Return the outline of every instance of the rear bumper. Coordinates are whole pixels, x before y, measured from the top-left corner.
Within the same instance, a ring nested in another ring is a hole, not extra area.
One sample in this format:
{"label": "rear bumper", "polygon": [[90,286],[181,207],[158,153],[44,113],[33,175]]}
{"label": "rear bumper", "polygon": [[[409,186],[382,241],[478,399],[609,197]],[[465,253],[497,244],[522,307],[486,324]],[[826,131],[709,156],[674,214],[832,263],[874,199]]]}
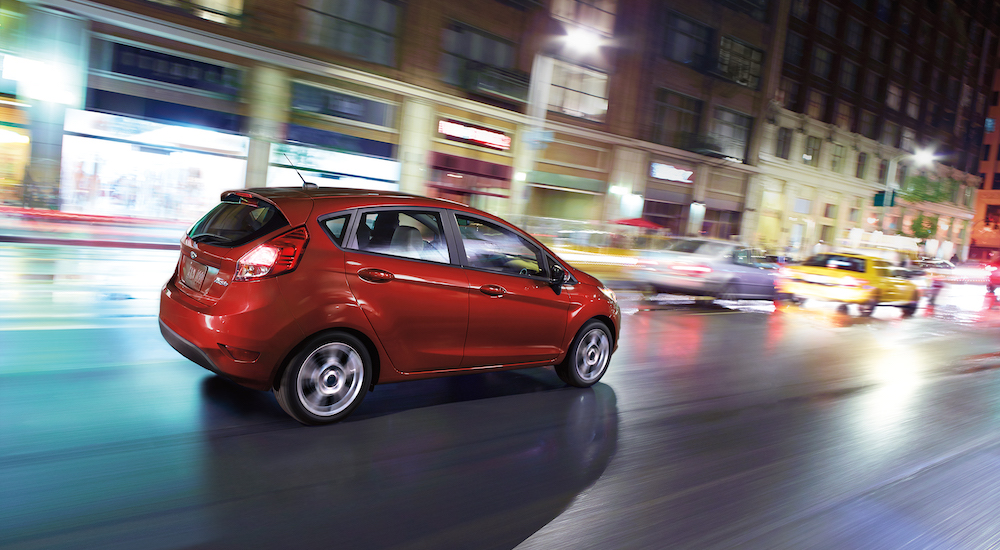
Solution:
{"label": "rear bumper", "polygon": [[[223,301],[211,306],[198,303],[177,289],[173,277],[161,291],[159,319],[161,333],[166,341],[183,356],[206,369],[247,387],[260,390],[269,390],[272,386],[273,376],[289,351],[303,338],[301,331],[284,308],[272,281],[256,282],[252,291],[245,292],[241,298],[230,289]],[[258,353],[253,360],[238,360],[228,350],[245,350]]]}

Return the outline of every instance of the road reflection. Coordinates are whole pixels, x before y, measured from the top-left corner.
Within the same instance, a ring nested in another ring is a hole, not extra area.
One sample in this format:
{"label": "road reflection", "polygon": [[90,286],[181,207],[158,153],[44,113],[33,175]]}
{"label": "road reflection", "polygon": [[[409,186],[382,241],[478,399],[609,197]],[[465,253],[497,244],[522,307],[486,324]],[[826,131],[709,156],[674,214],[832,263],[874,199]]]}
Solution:
{"label": "road reflection", "polygon": [[[281,418],[277,405],[267,403],[266,394],[248,391],[213,377],[204,383],[203,419],[207,440],[204,478],[209,530],[206,548],[282,548],[291,540],[299,547],[330,545],[352,548],[512,548],[560,514],[578,494],[599,479],[615,452],[618,438],[618,415],[615,392],[604,383],[586,390],[564,388],[550,371],[541,368],[527,373],[494,373],[378,387],[348,421],[328,427],[305,428]],[[256,420],[273,413],[277,419],[274,430],[248,432],[233,421],[246,414]]]}

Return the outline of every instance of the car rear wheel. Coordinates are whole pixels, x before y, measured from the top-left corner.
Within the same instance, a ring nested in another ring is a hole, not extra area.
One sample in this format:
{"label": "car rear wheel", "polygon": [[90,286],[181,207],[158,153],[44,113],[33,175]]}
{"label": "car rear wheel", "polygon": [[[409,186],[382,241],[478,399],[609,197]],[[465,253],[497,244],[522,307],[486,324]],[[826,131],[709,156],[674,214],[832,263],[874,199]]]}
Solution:
{"label": "car rear wheel", "polygon": [[915,293],[911,298],[910,302],[901,306],[902,314],[904,318],[909,318],[913,316],[917,310],[918,306],[919,295]]}
{"label": "car rear wheel", "polygon": [[859,312],[861,316],[866,317],[870,317],[873,313],[879,301],[878,295],[873,295],[868,301],[859,305]]}
{"label": "car rear wheel", "polygon": [[555,366],[555,371],[562,381],[570,385],[583,388],[591,386],[597,382],[604,374],[610,361],[612,349],[612,337],[608,327],[599,321],[592,319],[585,324],[577,334],[572,343],[563,362]]}
{"label": "car rear wheel", "polygon": [[350,414],[363,400],[372,377],[372,363],[366,347],[355,336],[338,332],[317,337],[311,340],[295,355],[282,375],[279,385],[274,391],[278,403],[288,414],[303,424],[316,425],[337,422]]}
{"label": "car rear wheel", "polygon": [[727,301],[735,301],[739,299],[739,296],[737,292],[738,288],[738,284],[735,280],[726,284],[719,293],[717,297],[718,300]]}

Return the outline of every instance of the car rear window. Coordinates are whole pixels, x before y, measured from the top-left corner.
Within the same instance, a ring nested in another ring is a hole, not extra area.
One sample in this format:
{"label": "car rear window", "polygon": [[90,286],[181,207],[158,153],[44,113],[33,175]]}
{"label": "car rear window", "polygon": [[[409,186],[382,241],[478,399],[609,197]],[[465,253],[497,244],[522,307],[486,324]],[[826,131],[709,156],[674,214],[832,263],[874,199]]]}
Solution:
{"label": "car rear window", "polygon": [[225,247],[237,247],[258,237],[288,225],[288,221],[276,207],[260,199],[235,195],[227,195],[222,202],[210,211],[191,227],[187,236],[196,242]]}
{"label": "car rear window", "polygon": [[803,262],[802,266],[821,267],[833,269],[841,269],[863,273],[866,271],[866,259],[832,254],[820,254],[814,256]]}

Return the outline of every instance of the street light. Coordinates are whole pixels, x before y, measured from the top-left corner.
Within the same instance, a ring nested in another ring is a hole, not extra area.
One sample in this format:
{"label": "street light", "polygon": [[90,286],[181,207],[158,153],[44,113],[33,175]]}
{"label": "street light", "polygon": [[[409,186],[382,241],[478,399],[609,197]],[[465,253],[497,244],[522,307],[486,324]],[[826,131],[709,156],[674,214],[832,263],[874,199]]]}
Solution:
{"label": "street light", "polygon": [[912,153],[904,153],[896,156],[890,159],[885,179],[885,189],[882,201],[882,229],[886,234],[891,230],[888,218],[888,210],[893,201],[893,195],[894,189],[892,184],[897,170],[899,161],[908,158],[912,160],[914,167],[930,166],[936,158],[933,149],[925,148],[927,149],[918,149]]}

